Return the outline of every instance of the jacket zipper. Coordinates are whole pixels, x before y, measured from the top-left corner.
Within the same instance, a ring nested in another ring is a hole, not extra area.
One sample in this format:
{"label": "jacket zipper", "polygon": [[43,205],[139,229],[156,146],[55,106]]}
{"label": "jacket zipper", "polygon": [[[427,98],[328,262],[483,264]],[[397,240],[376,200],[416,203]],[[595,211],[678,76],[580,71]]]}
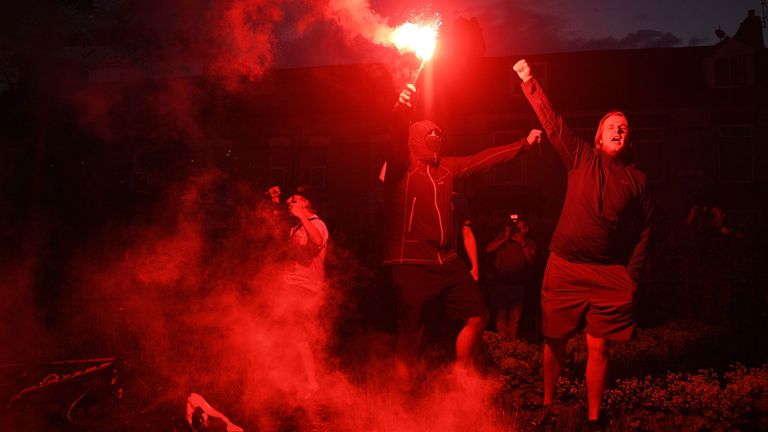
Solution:
{"label": "jacket zipper", "polygon": [[409,218],[408,227],[408,232],[411,232],[412,228],[412,224],[415,211],[416,197],[414,196],[412,201],[412,205]]}
{"label": "jacket zipper", "polygon": [[[429,169],[429,165],[427,163],[427,174],[433,186],[433,191],[434,203],[437,214],[440,231],[440,241],[439,245],[442,246],[444,239],[444,232],[442,222],[442,218],[440,212],[438,203],[437,186],[431,174]],[[444,263],[443,262],[438,249],[437,257],[440,264]]]}

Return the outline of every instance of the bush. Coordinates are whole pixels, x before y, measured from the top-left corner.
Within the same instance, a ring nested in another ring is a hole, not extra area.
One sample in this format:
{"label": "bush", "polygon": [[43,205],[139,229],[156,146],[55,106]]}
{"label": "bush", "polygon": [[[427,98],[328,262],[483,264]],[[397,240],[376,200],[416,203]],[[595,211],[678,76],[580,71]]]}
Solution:
{"label": "bush", "polygon": [[[605,406],[612,417],[610,430],[639,431],[664,430],[701,431],[768,430],[768,364],[750,369],[739,363],[731,365],[721,374],[711,367],[690,372],[682,371],[639,374],[638,370],[655,372],[667,365],[684,365],[685,371],[705,361],[700,354],[705,347],[723,336],[717,328],[695,322],[675,322],[652,329],[641,329],[637,340],[623,344],[617,344],[611,353],[613,369],[621,370],[620,377],[612,382],[605,394]],[[542,388],[541,365],[541,347],[522,341],[503,341],[496,334],[486,333],[484,340],[489,356],[503,383],[498,399],[505,411],[531,411],[540,404]],[[568,346],[570,362],[558,385],[558,400],[564,404],[582,408],[586,401],[586,389],[582,373],[586,357],[583,337],[576,337]]]}
{"label": "bush", "polygon": [[[697,368],[719,363],[723,345],[727,338],[726,332],[722,328],[694,321],[673,321],[654,328],[639,328],[636,338],[628,342],[612,344],[610,353],[612,367],[611,372],[614,377],[624,377],[658,373],[663,373],[669,370],[686,370],[693,367],[694,372]],[[581,371],[585,370],[587,355],[585,337],[574,337],[568,346],[572,353],[572,368]]]}
{"label": "bush", "polygon": [[[694,373],[679,373],[669,372],[666,376],[659,378],[646,377],[641,379],[635,378],[616,380],[613,386],[606,391],[605,405],[610,410],[629,416],[633,413],[642,413],[635,421],[627,423],[636,426],[625,430],[642,430],[641,425],[649,422],[648,417],[658,420],[665,419],[673,425],[683,427],[689,430],[768,430],[768,365],[749,369],[739,364],[734,364],[722,375],[711,369],[704,369]],[[644,416],[646,421],[640,421]]]}

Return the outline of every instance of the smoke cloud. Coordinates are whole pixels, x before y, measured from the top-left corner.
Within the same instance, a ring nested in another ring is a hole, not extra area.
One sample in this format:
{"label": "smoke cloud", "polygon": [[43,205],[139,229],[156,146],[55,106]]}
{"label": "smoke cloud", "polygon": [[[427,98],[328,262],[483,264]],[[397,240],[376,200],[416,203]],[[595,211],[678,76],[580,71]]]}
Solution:
{"label": "smoke cloud", "polygon": [[[280,277],[285,261],[285,235],[272,210],[261,201],[259,193],[219,172],[210,171],[191,177],[169,189],[166,197],[143,226],[112,227],[72,258],[70,294],[61,300],[56,336],[66,343],[57,347],[63,354],[95,357],[116,355],[126,358],[138,373],[174,390],[171,398],[181,404],[186,393],[200,393],[247,430],[282,431],[287,420],[326,422],[333,430],[430,431],[447,430],[502,431],[493,401],[498,382],[447,365],[430,373],[418,394],[403,393],[393,384],[391,338],[369,335],[366,346],[344,348],[361,354],[345,357],[353,362],[339,366],[338,341],[331,343],[341,307],[355,300],[344,297],[350,274],[331,281],[316,315],[305,315],[307,294],[290,290]],[[308,392],[305,364],[297,345],[308,340],[315,354],[320,393]],[[354,258],[342,251],[333,253],[339,267],[356,268]],[[346,343],[364,343],[362,339]]]}
{"label": "smoke cloud", "polygon": [[[18,188],[32,197],[26,205],[30,216],[13,240],[27,249],[2,269],[3,317],[3,334],[14,348],[3,351],[3,361],[122,356],[138,375],[169,390],[182,408],[188,392],[200,393],[232,419],[256,430],[281,430],[296,409],[334,425],[334,430],[422,431],[427,430],[497,430],[493,381],[451,369],[435,371],[418,395],[405,395],[392,386],[391,358],[393,335],[372,334],[352,339],[370,344],[363,349],[347,345],[334,333],[341,309],[355,305],[348,283],[370,276],[332,278],[316,319],[296,314],[305,306],[306,294],[289,290],[280,276],[285,262],[286,229],[261,202],[262,191],[215,165],[210,156],[233,139],[215,125],[230,94],[247,94],[251,84],[264,78],[279,56],[278,39],[287,34],[298,38],[318,26],[333,24],[346,40],[388,47],[391,25],[364,1],[311,2],[251,0],[168,2],[106,2],[81,10],[48,5],[44,15],[18,1],[15,9],[34,18],[41,35],[48,23],[56,23],[58,39],[43,47],[26,42],[19,27],[17,49],[35,61],[34,72],[21,70],[19,88],[28,91],[29,127],[15,143],[20,148],[31,142],[30,170],[36,177]],[[308,402],[306,363],[299,346],[304,340],[314,349],[321,393]],[[355,257],[338,248],[331,257],[337,268],[361,269]],[[324,414],[313,413],[311,406],[323,406]],[[130,172],[131,179],[119,178],[122,172]]]}

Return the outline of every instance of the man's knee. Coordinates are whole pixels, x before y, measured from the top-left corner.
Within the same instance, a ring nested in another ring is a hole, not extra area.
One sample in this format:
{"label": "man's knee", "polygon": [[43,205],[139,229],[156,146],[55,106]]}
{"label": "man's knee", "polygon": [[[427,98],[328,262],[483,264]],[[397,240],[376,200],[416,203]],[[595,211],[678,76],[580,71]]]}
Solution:
{"label": "man's knee", "polygon": [[561,367],[564,366],[566,359],[566,346],[569,338],[559,338],[545,337],[544,344],[544,356],[545,368],[552,360]]}
{"label": "man's knee", "polygon": [[566,346],[569,338],[564,338],[544,337],[544,344],[552,351],[557,353],[560,352],[565,352]]}
{"label": "man's knee", "polygon": [[593,358],[599,357],[603,358],[607,358],[609,353],[609,341],[604,338],[595,337],[588,334],[586,334],[586,343],[587,347],[588,355]]}
{"label": "man's knee", "polygon": [[488,322],[489,318],[488,314],[484,314],[484,315],[473,317],[468,318],[465,326],[474,330],[480,331],[484,330]]}

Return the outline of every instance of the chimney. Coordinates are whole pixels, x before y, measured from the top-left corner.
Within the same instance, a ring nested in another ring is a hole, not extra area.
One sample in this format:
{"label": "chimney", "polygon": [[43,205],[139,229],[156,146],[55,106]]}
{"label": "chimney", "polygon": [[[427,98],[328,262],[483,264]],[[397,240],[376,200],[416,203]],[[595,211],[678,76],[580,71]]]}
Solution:
{"label": "chimney", "polygon": [[753,9],[748,11],[748,16],[744,19],[734,37],[734,38],[743,42],[754,48],[764,48],[765,46],[763,41],[762,24],[762,19],[755,14],[755,10]]}

